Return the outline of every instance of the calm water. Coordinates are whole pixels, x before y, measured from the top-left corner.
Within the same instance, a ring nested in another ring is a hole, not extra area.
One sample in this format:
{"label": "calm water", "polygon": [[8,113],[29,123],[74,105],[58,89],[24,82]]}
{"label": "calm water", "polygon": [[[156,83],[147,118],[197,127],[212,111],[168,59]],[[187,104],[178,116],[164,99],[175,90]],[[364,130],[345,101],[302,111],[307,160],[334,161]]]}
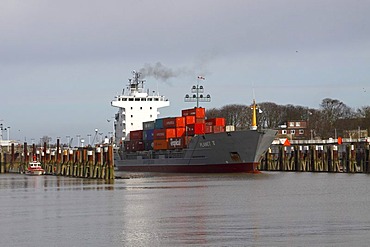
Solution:
{"label": "calm water", "polygon": [[133,174],[132,179],[120,179],[111,184],[107,184],[102,181],[50,176],[35,177],[15,174],[0,174],[0,240],[1,246],[131,246],[370,246],[370,175],[362,174],[288,173],[265,173],[256,175],[144,175]]}

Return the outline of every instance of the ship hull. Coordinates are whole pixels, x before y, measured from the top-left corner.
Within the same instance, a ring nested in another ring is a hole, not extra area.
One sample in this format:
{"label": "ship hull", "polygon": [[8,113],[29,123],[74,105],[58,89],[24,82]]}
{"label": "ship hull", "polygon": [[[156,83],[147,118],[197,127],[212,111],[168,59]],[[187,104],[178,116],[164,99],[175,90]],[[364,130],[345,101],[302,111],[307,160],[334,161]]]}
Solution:
{"label": "ship hull", "polygon": [[138,166],[132,165],[128,166],[122,165],[117,167],[117,171],[134,172],[147,172],[170,173],[257,173],[259,172],[257,168],[259,163],[237,163],[235,164],[215,164],[193,165],[153,165],[149,166],[137,165]]}
{"label": "ship hull", "polygon": [[272,130],[256,131],[247,131],[240,131],[219,133],[202,135],[193,137],[187,149],[179,152],[169,150],[158,152],[127,154],[123,153],[115,158],[115,166],[117,171],[136,172],[150,172],[173,173],[257,173],[260,159],[269,147],[276,135],[276,131]]}

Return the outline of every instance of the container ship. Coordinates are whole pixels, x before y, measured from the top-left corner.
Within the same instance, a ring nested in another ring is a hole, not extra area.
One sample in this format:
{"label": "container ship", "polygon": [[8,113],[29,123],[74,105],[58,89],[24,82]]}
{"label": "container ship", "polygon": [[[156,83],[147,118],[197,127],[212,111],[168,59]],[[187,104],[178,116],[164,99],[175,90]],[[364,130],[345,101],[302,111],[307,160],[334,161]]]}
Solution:
{"label": "container ship", "polygon": [[[197,102],[197,107],[182,110],[178,116],[172,117],[158,118],[159,108],[169,106],[169,100],[154,91],[150,94],[148,90],[144,91],[144,80],[140,80],[140,73],[133,70],[133,78],[129,80],[127,91],[123,90],[121,94],[116,96],[111,105],[118,108],[114,123],[114,141],[116,146],[115,159],[115,169],[119,171],[138,172],[185,173],[225,173],[258,172],[258,167],[261,157],[268,149],[275,137],[277,132],[270,129],[258,129],[256,123],[256,105],[253,101],[252,110],[252,125],[250,129],[237,131],[234,126],[226,125],[225,118],[215,118],[207,119],[205,108],[199,107],[198,100],[204,97],[199,94],[198,86],[193,86],[197,93],[193,95]],[[205,99],[209,98],[208,94]],[[188,94],[185,98],[189,98]]]}

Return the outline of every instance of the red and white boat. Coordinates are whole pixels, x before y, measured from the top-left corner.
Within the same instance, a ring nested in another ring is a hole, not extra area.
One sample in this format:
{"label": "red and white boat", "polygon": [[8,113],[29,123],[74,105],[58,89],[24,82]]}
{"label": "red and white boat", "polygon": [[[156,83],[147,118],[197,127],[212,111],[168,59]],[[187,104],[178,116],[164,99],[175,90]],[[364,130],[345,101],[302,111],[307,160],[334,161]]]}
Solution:
{"label": "red and white boat", "polygon": [[27,175],[43,175],[45,174],[45,170],[42,167],[40,162],[36,161],[32,161],[31,163],[30,161],[28,168],[26,172]]}

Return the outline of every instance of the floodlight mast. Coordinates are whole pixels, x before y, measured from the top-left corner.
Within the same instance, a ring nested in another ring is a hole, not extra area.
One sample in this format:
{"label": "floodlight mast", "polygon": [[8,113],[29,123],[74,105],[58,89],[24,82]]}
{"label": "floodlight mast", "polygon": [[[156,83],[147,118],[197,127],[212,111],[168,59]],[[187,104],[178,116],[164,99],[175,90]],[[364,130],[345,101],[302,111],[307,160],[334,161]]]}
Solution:
{"label": "floodlight mast", "polygon": [[199,102],[209,102],[211,101],[211,97],[208,93],[206,96],[203,95],[204,91],[204,87],[201,85],[199,85],[199,81],[201,80],[205,80],[206,79],[202,76],[198,76],[196,85],[193,85],[191,90],[192,96],[188,96],[190,95],[186,93],[184,101],[187,102],[196,102],[196,107],[199,108]]}

